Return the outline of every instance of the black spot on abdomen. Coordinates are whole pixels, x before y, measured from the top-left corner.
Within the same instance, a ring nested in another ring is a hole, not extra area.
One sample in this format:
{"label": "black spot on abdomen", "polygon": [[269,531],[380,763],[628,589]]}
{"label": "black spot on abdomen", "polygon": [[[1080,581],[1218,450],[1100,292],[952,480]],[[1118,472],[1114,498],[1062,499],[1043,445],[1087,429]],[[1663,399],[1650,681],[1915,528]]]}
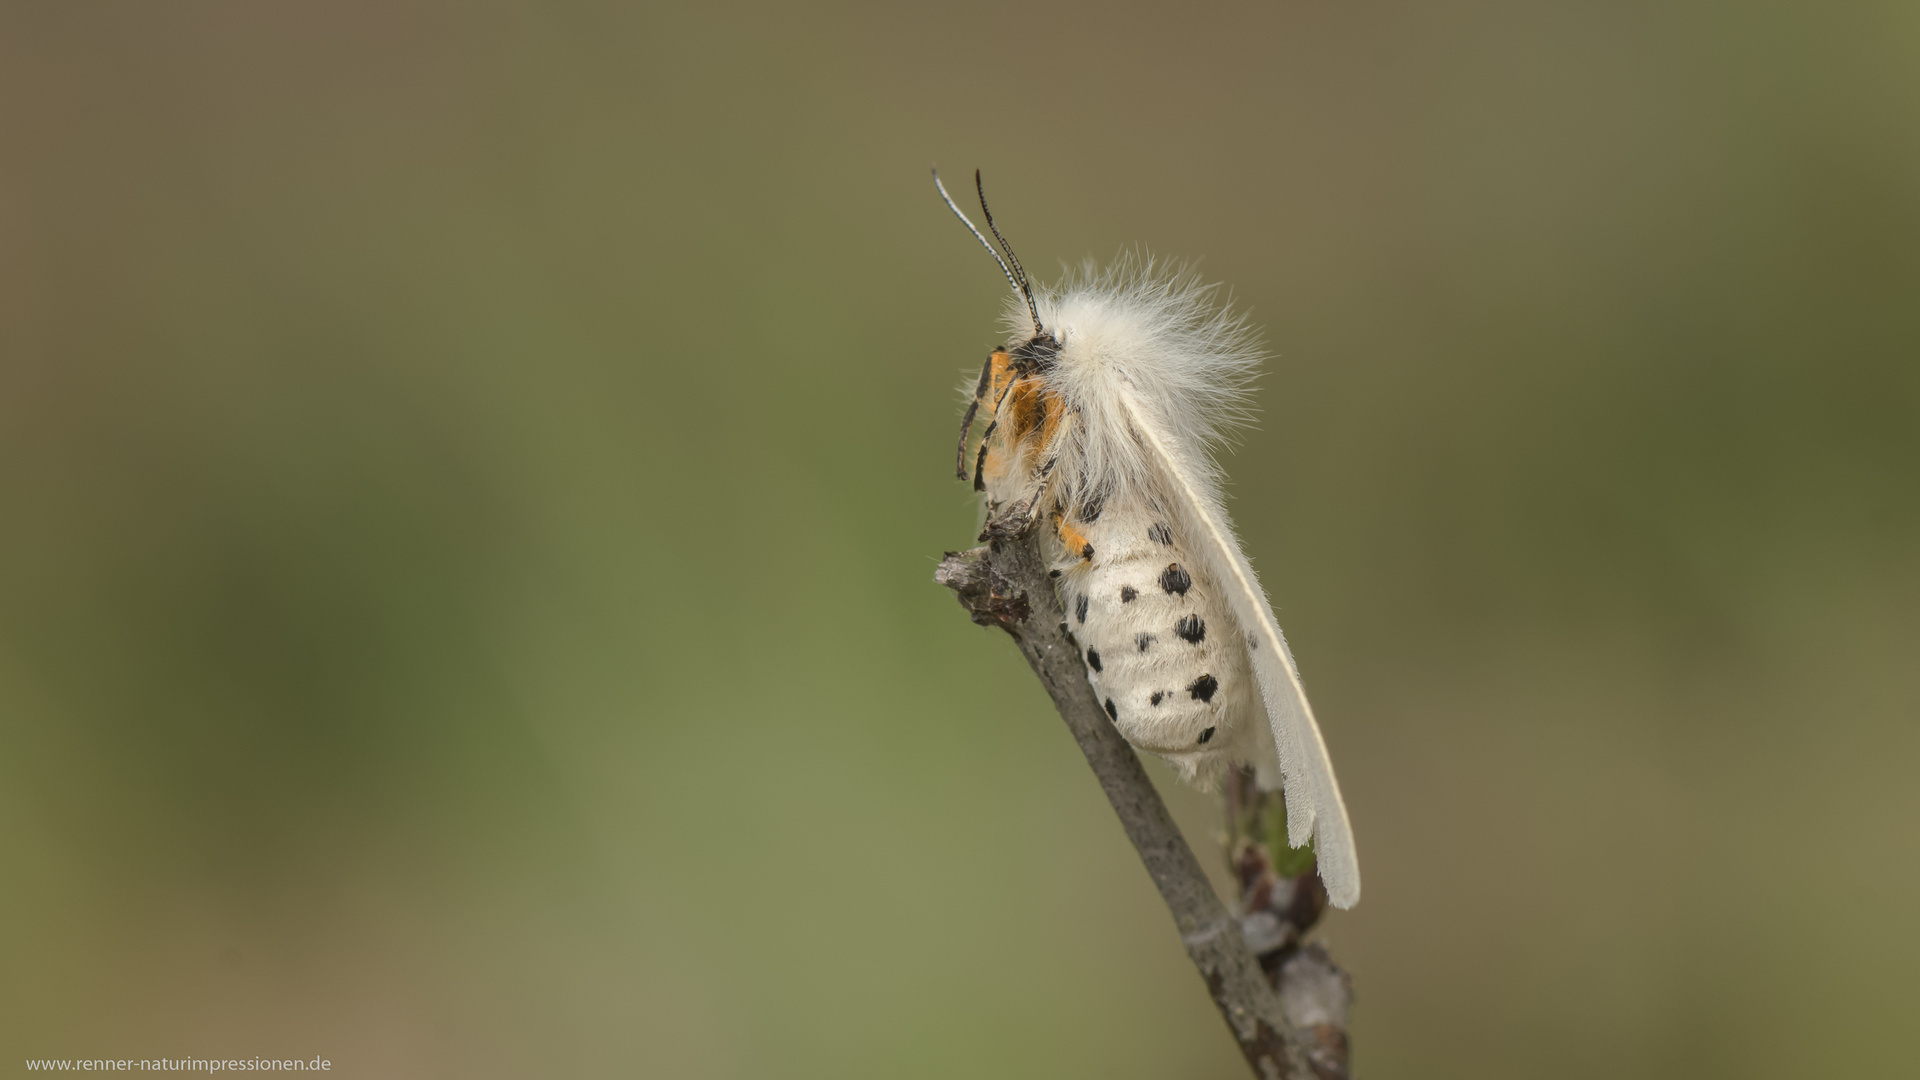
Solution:
{"label": "black spot on abdomen", "polygon": [[1209,702],[1218,689],[1218,682],[1211,674],[1203,674],[1186,688],[1194,699],[1204,702]]}
{"label": "black spot on abdomen", "polygon": [[1150,698],[1150,704],[1154,706],[1158,706],[1166,695],[1166,691],[1155,691]]}
{"label": "black spot on abdomen", "polygon": [[1192,583],[1190,576],[1178,563],[1168,565],[1158,579],[1160,585],[1167,594],[1176,594],[1184,596],[1190,588]]}
{"label": "black spot on abdomen", "polygon": [[1117,709],[1112,699],[1109,698],[1104,701],[1104,707],[1111,720],[1117,723]]}
{"label": "black spot on abdomen", "polygon": [[1130,586],[1123,586],[1120,591],[1120,599],[1122,603],[1128,603],[1137,598],[1138,594],[1137,590]]}
{"label": "black spot on abdomen", "polygon": [[1198,644],[1204,639],[1206,631],[1204,621],[1197,615],[1188,615],[1177,622],[1174,628],[1174,634],[1184,640],[1193,644]]}
{"label": "black spot on abdomen", "polygon": [[1076,621],[1084,624],[1087,615],[1088,607],[1088,599],[1087,595],[1083,594],[1077,598],[1075,606]]}
{"label": "black spot on abdomen", "polygon": [[1147,534],[1150,540],[1163,545],[1171,546],[1174,541],[1169,527],[1163,523],[1154,523],[1149,529]]}
{"label": "black spot on abdomen", "polygon": [[1088,648],[1086,655],[1086,660],[1090,668],[1095,672],[1099,672],[1103,670],[1103,665],[1099,654],[1096,649]]}
{"label": "black spot on abdomen", "polygon": [[1138,650],[1143,653],[1157,640],[1155,634],[1142,632],[1136,635],[1134,640]]}
{"label": "black spot on abdomen", "polygon": [[1207,727],[1200,735],[1197,743],[1203,745],[1209,742],[1216,729],[1215,727]]}

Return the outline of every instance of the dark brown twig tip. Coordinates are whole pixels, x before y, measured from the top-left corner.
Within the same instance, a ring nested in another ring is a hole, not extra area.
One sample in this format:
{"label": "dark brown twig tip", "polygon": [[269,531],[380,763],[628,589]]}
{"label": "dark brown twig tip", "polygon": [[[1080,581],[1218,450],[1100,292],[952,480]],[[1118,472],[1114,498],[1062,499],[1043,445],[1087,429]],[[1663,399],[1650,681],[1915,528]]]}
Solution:
{"label": "dark brown twig tip", "polygon": [[961,605],[967,609],[973,622],[986,626],[997,626],[1012,633],[1030,617],[1031,609],[1026,594],[1015,589],[1013,583],[992,568],[987,547],[961,552],[948,552],[936,572],[936,582],[954,591]]}

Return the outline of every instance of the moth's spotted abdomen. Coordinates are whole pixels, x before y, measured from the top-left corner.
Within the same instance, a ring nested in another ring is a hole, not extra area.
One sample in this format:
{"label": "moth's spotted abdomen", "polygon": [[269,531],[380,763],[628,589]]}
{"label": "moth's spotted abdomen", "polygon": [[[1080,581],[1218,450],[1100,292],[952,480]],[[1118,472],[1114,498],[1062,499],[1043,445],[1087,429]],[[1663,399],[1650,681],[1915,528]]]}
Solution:
{"label": "moth's spotted abdomen", "polygon": [[1164,518],[1127,499],[1109,499],[1092,521],[1080,515],[1061,523],[1056,555],[1062,597],[1073,613],[1089,680],[1116,728],[1135,746],[1166,758],[1190,780],[1211,780],[1231,762],[1251,760],[1255,751],[1247,734],[1265,721],[1256,704],[1246,645],[1215,584],[1193,572],[1185,545]]}

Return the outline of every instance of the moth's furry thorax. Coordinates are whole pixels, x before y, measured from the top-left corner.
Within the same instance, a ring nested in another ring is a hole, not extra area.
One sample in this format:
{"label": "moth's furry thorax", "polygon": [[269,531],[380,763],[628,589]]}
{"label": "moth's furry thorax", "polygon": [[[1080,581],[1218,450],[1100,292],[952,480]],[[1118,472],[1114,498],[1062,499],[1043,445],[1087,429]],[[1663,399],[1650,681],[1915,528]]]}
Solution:
{"label": "moth's furry thorax", "polygon": [[1189,269],[1128,256],[1103,269],[1088,261],[1057,286],[1035,293],[1041,328],[1037,335],[1026,306],[1016,300],[1007,309],[1015,356],[1024,349],[1039,361],[1038,374],[1076,418],[1059,465],[1083,493],[1110,492],[1138,482],[1147,472],[1119,395],[1125,393],[1180,447],[1185,465],[1218,482],[1212,456],[1232,432],[1253,419],[1248,391],[1265,353],[1245,318],[1219,305],[1218,286],[1203,283]]}

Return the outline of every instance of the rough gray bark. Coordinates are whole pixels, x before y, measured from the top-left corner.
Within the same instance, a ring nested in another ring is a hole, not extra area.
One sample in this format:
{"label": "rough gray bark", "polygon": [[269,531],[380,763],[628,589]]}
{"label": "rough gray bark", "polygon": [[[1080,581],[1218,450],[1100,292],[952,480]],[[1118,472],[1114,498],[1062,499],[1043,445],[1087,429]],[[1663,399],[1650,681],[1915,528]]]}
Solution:
{"label": "rough gray bark", "polygon": [[[1282,906],[1270,867],[1248,887],[1247,866],[1238,866],[1248,901],[1244,915],[1235,915],[1221,902],[1132,749],[1112,726],[1088,684],[1034,534],[997,537],[990,546],[946,555],[934,579],[954,591],[977,624],[1002,627],[1013,638],[1056,705],[1173,916],[1184,945],[1256,1077],[1343,1080],[1348,1076],[1346,1027],[1351,1001],[1351,983],[1318,946],[1299,947],[1300,937],[1325,906],[1324,889],[1316,904],[1289,891]],[[1320,886],[1310,872],[1300,878],[1276,879],[1295,890]],[[1258,953],[1248,945],[1249,932],[1264,946]]]}

